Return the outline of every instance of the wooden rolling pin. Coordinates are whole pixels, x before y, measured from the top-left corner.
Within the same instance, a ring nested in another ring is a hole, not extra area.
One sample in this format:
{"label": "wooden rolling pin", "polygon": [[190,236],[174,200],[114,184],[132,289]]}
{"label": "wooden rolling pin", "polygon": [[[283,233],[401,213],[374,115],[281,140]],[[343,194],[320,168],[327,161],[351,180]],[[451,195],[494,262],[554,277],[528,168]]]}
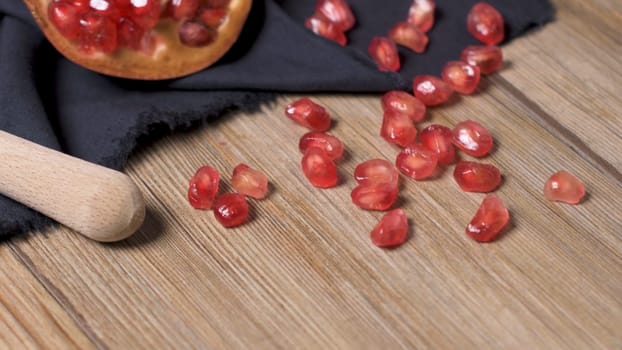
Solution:
{"label": "wooden rolling pin", "polygon": [[121,240],[133,234],[141,225],[145,216],[145,205],[143,197],[137,187],[128,176],[122,173],[78,159],[31,142],[4,132],[0,130],[0,193],[5,195],[50,217],[84,235],[96,241],[109,242]]}

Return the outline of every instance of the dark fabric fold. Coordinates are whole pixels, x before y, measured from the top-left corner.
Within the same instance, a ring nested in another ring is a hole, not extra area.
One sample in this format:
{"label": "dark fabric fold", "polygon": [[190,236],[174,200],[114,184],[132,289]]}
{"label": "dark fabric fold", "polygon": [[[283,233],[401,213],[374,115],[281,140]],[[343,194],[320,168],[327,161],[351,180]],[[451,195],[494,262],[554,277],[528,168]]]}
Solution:
{"label": "dark fabric fold", "polygon": [[[343,47],[314,35],[303,26],[304,19],[312,13],[315,0],[255,0],[250,17],[236,45],[213,67],[184,78],[155,82],[136,81],[107,77],[84,69],[61,57],[41,34],[21,0],[1,0],[0,8],[0,129],[81,158],[116,169],[121,169],[129,155],[139,142],[148,142],[167,131],[195,125],[235,109],[253,110],[261,103],[270,100],[279,92],[383,92],[393,89],[409,89],[413,76],[420,73],[439,74],[442,65],[449,60],[459,58],[460,51],[467,45],[478,43],[466,32],[466,15],[474,0],[437,1],[436,24],[429,34],[430,43],[425,54],[419,55],[400,48],[404,68],[398,73],[380,73],[367,55],[367,45],[373,35],[384,35],[396,21],[404,20],[412,0],[392,0],[388,2],[373,0],[349,0],[358,22],[348,34],[349,44]],[[553,11],[547,0],[491,0],[491,4],[500,10],[507,22],[507,41],[552,19]],[[52,221],[0,195],[0,236],[19,233],[48,225]]]}

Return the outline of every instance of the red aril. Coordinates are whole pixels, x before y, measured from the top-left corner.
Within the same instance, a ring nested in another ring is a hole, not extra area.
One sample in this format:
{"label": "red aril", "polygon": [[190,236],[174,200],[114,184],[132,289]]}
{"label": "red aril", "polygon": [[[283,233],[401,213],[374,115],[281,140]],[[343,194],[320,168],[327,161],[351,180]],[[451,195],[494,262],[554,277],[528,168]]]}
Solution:
{"label": "red aril", "polygon": [[328,188],[336,186],[338,182],[337,168],[333,161],[327,156],[325,152],[317,148],[309,148],[304,155],[301,162],[302,171],[312,185],[321,188]]}
{"label": "red aril", "polygon": [[394,41],[385,37],[375,36],[370,42],[368,49],[368,53],[377,65],[380,71],[392,71],[397,72],[400,68],[400,62],[397,48]]}
{"label": "red aril", "polygon": [[371,232],[370,236],[373,244],[379,247],[386,248],[396,247],[404,243],[408,237],[408,221],[405,212],[401,209],[395,209],[385,214]]}
{"label": "red aril", "polygon": [[484,199],[475,215],[466,228],[466,234],[473,239],[479,242],[488,242],[494,239],[499,234],[509,221],[510,216],[508,211],[500,198],[493,194],[488,194]]}
{"label": "red aril", "polygon": [[443,80],[455,91],[462,94],[470,94],[474,92],[478,85],[480,80],[480,72],[479,67],[470,65],[461,61],[449,61],[444,67],[441,74]]}
{"label": "red aril", "polygon": [[347,39],[343,30],[335,24],[331,22],[325,18],[320,14],[314,14],[314,15],[306,19],[305,24],[306,27],[317,35],[333,41],[337,43],[342,46],[345,46],[347,42]]}
{"label": "red aril", "polygon": [[547,199],[551,201],[559,201],[571,204],[579,204],[586,193],[584,185],[581,181],[572,174],[564,170],[554,173],[546,182],[544,188],[544,194]]}
{"label": "red aril", "polygon": [[455,180],[463,191],[470,192],[491,192],[495,190],[500,186],[502,178],[499,169],[493,165],[475,162],[465,161],[459,161],[455,167],[453,175]]}
{"label": "red aril", "polygon": [[487,45],[496,45],[503,41],[505,32],[504,25],[504,20],[501,14],[492,6],[483,2],[479,2],[472,7],[467,17],[467,29],[476,39]]}
{"label": "red aril", "polygon": [[393,27],[389,32],[388,36],[396,43],[400,45],[408,48],[414,52],[419,53],[423,53],[427,46],[429,40],[426,34],[414,26],[407,22],[400,22]]}
{"label": "red aril", "polygon": [[359,185],[370,185],[386,183],[397,185],[399,176],[396,167],[388,161],[383,159],[372,159],[358,164],[354,171],[354,177]]}
{"label": "red aril", "polygon": [[194,16],[199,8],[200,5],[199,0],[172,0],[168,3],[169,9],[168,7],[167,12],[171,14],[172,18],[176,20],[181,20],[190,18]]}
{"label": "red aril", "polygon": [[425,117],[426,108],[424,104],[412,95],[403,91],[393,90],[384,94],[381,101],[383,109],[386,112],[399,113],[407,115],[413,122],[419,122]]}
{"label": "red aril", "polygon": [[248,165],[241,163],[234,168],[231,180],[232,187],[239,193],[253,198],[260,199],[265,198],[268,192],[268,180],[264,173],[249,167]]}
{"label": "red aril", "polygon": [[48,8],[48,16],[53,25],[57,28],[62,35],[69,39],[76,39],[80,31],[80,25],[79,18],[85,13],[88,8],[84,6],[77,6],[68,1],[56,0],[51,2]]}
{"label": "red aril", "polygon": [[359,207],[363,209],[381,211],[388,210],[393,204],[397,198],[398,194],[398,186],[394,183],[379,183],[381,184],[363,185],[357,186],[351,193],[352,202]]}
{"label": "red aril", "polygon": [[343,145],[340,140],[336,137],[325,133],[317,132],[312,131],[307,133],[302,136],[299,142],[299,150],[304,154],[310,148],[316,148],[320,149],[325,152],[328,157],[332,160],[338,159],[343,155],[344,149]]}
{"label": "red aril", "polygon": [[295,101],[287,106],[285,111],[285,115],[301,125],[315,131],[325,131],[329,129],[331,125],[331,119],[329,114],[325,109],[325,108],[315,103],[308,98],[305,97]]}
{"label": "red aril", "polygon": [[451,88],[441,79],[430,75],[419,75],[414,78],[413,87],[415,97],[417,98],[427,106],[434,106],[439,105],[447,101],[451,96],[453,92]]}
{"label": "red aril", "polygon": [[347,31],[353,27],[356,21],[356,20],[348,4],[345,0],[318,0],[316,4],[316,12],[321,14],[343,31]]}
{"label": "red aril", "polygon": [[453,134],[449,128],[441,125],[433,124],[420,131],[419,140],[422,146],[436,153],[438,157],[439,164],[446,165],[454,163],[455,159],[455,149],[452,143]]}
{"label": "red aril", "polygon": [[239,226],[247,222],[248,221],[249,209],[245,196],[237,193],[227,193],[218,197],[214,203],[213,209],[214,215],[218,222],[225,227],[229,228]]}
{"label": "red aril", "polygon": [[482,157],[488,155],[491,151],[493,147],[493,137],[487,129],[477,122],[470,120],[466,120],[455,125],[452,131],[453,136],[452,140],[454,145],[466,153],[476,157]]}
{"label": "red aril", "polygon": [[481,74],[486,75],[491,74],[498,70],[501,67],[503,59],[503,55],[500,48],[495,46],[468,46],[461,52],[461,60],[473,66],[479,67]]}
{"label": "red aril", "polygon": [[433,0],[414,0],[409,10],[408,18],[408,22],[410,23],[425,33],[429,31],[433,27],[434,23],[435,1]]}
{"label": "red aril", "polygon": [[417,131],[412,120],[407,115],[398,113],[385,112],[383,118],[380,134],[387,142],[404,147],[414,142],[417,134]]}
{"label": "red aril", "polygon": [[215,32],[205,25],[200,21],[196,20],[189,20],[184,22],[183,22],[179,29],[179,41],[185,45],[189,47],[201,47],[207,45],[215,40]]}
{"label": "red aril", "polygon": [[202,22],[209,27],[216,27],[220,26],[226,17],[227,11],[223,8],[212,8],[204,7],[199,10],[199,17]]}
{"label": "red aril", "polygon": [[204,166],[199,168],[193,177],[189,180],[189,186],[187,195],[189,202],[194,208],[199,209],[207,210],[211,208],[214,200],[218,192],[219,186],[219,173],[213,168],[209,166]]}
{"label": "red aril", "polygon": [[437,167],[438,157],[436,153],[418,144],[411,144],[405,148],[397,155],[396,162],[397,168],[404,174],[416,180],[421,180],[429,177],[433,175]]}
{"label": "red aril", "polygon": [[93,12],[89,12],[82,16],[80,22],[80,31],[77,38],[79,43],[79,47],[82,52],[89,54],[94,54],[99,52],[104,53],[113,53],[117,48],[117,28],[113,20],[107,17],[97,14]]}

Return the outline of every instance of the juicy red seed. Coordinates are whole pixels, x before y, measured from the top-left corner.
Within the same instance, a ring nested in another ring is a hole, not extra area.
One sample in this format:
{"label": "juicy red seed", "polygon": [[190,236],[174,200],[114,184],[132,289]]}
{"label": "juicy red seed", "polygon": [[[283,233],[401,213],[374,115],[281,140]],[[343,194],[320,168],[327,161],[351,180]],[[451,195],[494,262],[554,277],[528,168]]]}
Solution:
{"label": "juicy red seed", "polygon": [[54,1],[49,4],[48,11],[48,16],[50,20],[63,36],[69,39],[74,39],[78,36],[80,29],[79,18],[83,10],[69,2],[61,1]]}
{"label": "juicy red seed", "polygon": [[467,161],[459,161],[455,167],[453,175],[455,180],[463,191],[470,192],[491,192],[498,188],[501,183],[501,174],[498,168],[494,165]]}
{"label": "juicy red seed", "polygon": [[486,75],[494,73],[496,71],[502,66],[503,56],[501,49],[495,46],[468,46],[461,52],[461,60],[473,66],[479,67],[481,74]]}
{"label": "juicy red seed", "polygon": [[389,209],[393,204],[397,198],[398,194],[398,188],[397,184],[391,183],[380,183],[382,184],[362,185],[357,186],[351,193],[352,202],[359,207],[366,210],[384,211]]}
{"label": "juicy red seed", "polygon": [[368,53],[377,65],[380,71],[392,71],[397,72],[400,68],[400,62],[397,48],[394,41],[388,38],[376,36],[370,42],[368,49]]}
{"label": "juicy red seed", "polygon": [[202,22],[209,27],[217,27],[221,25],[225,18],[227,14],[226,9],[218,8],[204,8],[199,11],[199,17]]}
{"label": "juicy red seed", "polygon": [[379,247],[387,248],[399,246],[407,240],[408,236],[408,221],[404,211],[401,209],[395,209],[385,214],[371,232],[370,236],[373,244]]}
{"label": "juicy red seed", "polygon": [[414,78],[413,85],[414,95],[427,106],[434,106],[439,105],[447,101],[451,96],[453,92],[451,88],[441,79],[430,75],[419,75]]}
{"label": "juicy red seed", "polygon": [[344,148],[341,142],[338,138],[325,133],[311,131],[302,136],[299,142],[299,150],[304,154],[308,149],[314,147],[323,150],[330,159],[333,160],[340,158],[343,154]]}
{"label": "juicy red seed", "polygon": [[130,1],[127,11],[122,15],[127,17],[143,29],[147,30],[152,28],[158,23],[160,16],[160,0],[146,0],[144,1]]}
{"label": "juicy red seed", "polygon": [[394,165],[388,161],[383,159],[372,159],[358,164],[354,171],[354,176],[358,184],[362,186],[386,183],[397,185],[399,176],[398,172]]}
{"label": "juicy red seed", "polygon": [[239,193],[251,197],[258,199],[261,199],[265,198],[268,192],[268,180],[265,174],[260,171],[254,169],[245,164],[241,163],[234,168],[231,180],[232,187]]}
{"label": "juicy red seed", "polygon": [[119,46],[129,47],[136,50],[140,49],[143,37],[145,33],[143,29],[130,20],[123,18],[119,21],[117,26],[118,34],[118,40]]}
{"label": "juicy red seed", "polygon": [[510,217],[508,211],[500,198],[493,194],[488,194],[484,199],[475,215],[466,228],[466,234],[473,239],[479,242],[488,242],[494,239],[508,223]]}
{"label": "juicy red seed", "polygon": [[353,27],[356,21],[356,20],[348,4],[345,0],[318,0],[316,7],[316,12],[320,13],[339,28],[343,31],[347,31]]}
{"label": "juicy red seed", "polygon": [[118,44],[117,37],[117,27],[112,19],[91,12],[84,15],[80,21],[81,28],[78,37],[80,50],[87,53],[93,53],[97,52],[110,53],[114,52],[117,48]]}
{"label": "juicy red seed", "polygon": [[419,139],[422,146],[434,152],[438,155],[438,160],[439,164],[446,165],[454,163],[455,159],[455,149],[452,143],[453,135],[451,130],[447,127],[441,125],[433,124],[423,129],[419,135]]}
{"label": "juicy red seed", "polygon": [[89,6],[91,10],[91,13],[106,17],[114,21],[118,19],[121,13],[120,8],[115,4],[114,0],[89,0]]}
{"label": "juicy red seed", "polygon": [[383,122],[381,127],[380,134],[387,142],[404,147],[414,142],[417,134],[417,131],[412,120],[405,114],[389,112],[384,112]]}
{"label": "juicy red seed", "polygon": [[400,113],[406,115],[414,122],[419,122],[425,117],[426,108],[424,104],[412,95],[406,92],[394,90],[388,92],[383,96],[381,101],[383,109],[386,112]]}
{"label": "juicy red seed", "polygon": [[214,203],[213,211],[215,217],[220,223],[222,225],[229,228],[239,226],[247,222],[249,213],[249,207],[247,202],[245,196],[237,193],[227,193],[218,197]]}
{"label": "juicy red seed", "polygon": [[327,156],[325,152],[317,148],[309,148],[303,157],[301,163],[302,171],[312,185],[321,188],[328,188],[336,186],[338,182],[337,168],[333,161]]}
{"label": "juicy red seed", "polygon": [[287,106],[284,114],[299,124],[312,130],[321,132],[326,131],[331,127],[331,118],[327,111],[321,106],[315,103],[308,98],[305,97],[295,101]]}
{"label": "juicy red seed", "polygon": [[449,61],[444,67],[441,74],[443,80],[455,91],[462,94],[470,94],[474,92],[478,85],[480,80],[480,70],[477,66],[473,66],[461,61]]}
{"label": "juicy red seed", "polygon": [[429,177],[433,175],[437,167],[438,157],[436,153],[418,144],[412,144],[405,148],[397,155],[396,162],[397,168],[404,174],[416,180],[421,180]]}
{"label": "juicy red seed", "polygon": [[171,0],[169,4],[169,8],[168,10],[172,17],[176,20],[181,20],[190,18],[194,17],[198,9],[200,4],[199,0]]}
{"label": "juicy red seed", "polygon": [[194,176],[189,180],[188,197],[189,202],[194,208],[206,210],[211,208],[219,188],[219,174],[213,167],[205,166],[198,169]]}
{"label": "juicy red seed", "polygon": [[323,15],[319,14],[315,14],[311,17],[307,18],[305,22],[305,26],[317,35],[333,41],[337,43],[342,46],[345,46],[347,42],[347,39],[343,30],[338,26],[326,19]]}
{"label": "juicy red seed", "polygon": [[426,49],[429,40],[426,34],[414,26],[407,22],[400,22],[393,27],[389,32],[388,36],[399,45],[406,47],[413,51],[417,53],[423,53]]}
{"label": "juicy red seed", "polygon": [[476,157],[482,157],[490,153],[493,147],[493,138],[489,131],[482,125],[472,120],[467,120],[456,124],[452,131],[453,136],[452,140],[453,144],[466,153]]}
{"label": "juicy red seed", "polygon": [[547,199],[551,201],[559,201],[571,204],[576,204],[580,203],[586,192],[584,185],[581,181],[572,174],[563,170],[555,173],[546,181],[544,188],[544,194]]}
{"label": "juicy red seed", "polygon": [[488,45],[496,45],[503,41],[504,37],[504,20],[502,16],[495,8],[488,4],[483,2],[479,2],[472,7],[467,17],[467,29],[476,39]]}
{"label": "juicy red seed", "polygon": [[185,45],[191,47],[202,47],[207,45],[214,41],[216,36],[216,32],[207,27],[202,23],[198,21],[194,20],[187,20],[180,26],[178,34],[180,42]]}
{"label": "juicy red seed", "polygon": [[408,22],[410,23],[425,33],[429,31],[433,27],[434,23],[434,18],[435,4],[434,0],[414,0],[414,1],[409,10],[408,18]]}

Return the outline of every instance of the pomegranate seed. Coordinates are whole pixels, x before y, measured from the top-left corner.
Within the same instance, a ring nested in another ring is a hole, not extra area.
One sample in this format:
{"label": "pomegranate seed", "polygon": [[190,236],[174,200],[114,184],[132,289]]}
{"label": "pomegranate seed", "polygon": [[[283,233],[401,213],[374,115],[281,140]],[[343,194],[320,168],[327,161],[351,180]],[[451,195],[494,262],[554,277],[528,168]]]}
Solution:
{"label": "pomegranate seed", "polygon": [[455,167],[453,175],[455,180],[464,192],[491,192],[498,188],[501,183],[501,174],[498,168],[493,165],[475,162],[465,161],[459,161]]}
{"label": "pomegranate seed", "polygon": [[321,106],[315,103],[308,98],[304,97],[288,105],[285,111],[285,115],[299,124],[315,131],[325,131],[329,129],[331,125],[331,121],[330,116],[326,110]]}
{"label": "pomegranate seed", "polygon": [[218,197],[214,203],[214,207],[213,209],[214,215],[218,222],[225,227],[229,228],[239,226],[247,222],[248,221],[249,209],[245,196],[237,193],[227,193]]}
{"label": "pomegranate seed", "polygon": [[133,22],[122,17],[117,26],[118,32],[118,40],[119,46],[128,47],[132,48],[136,50],[140,49],[141,44],[144,36],[144,30]]}
{"label": "pomegranate seed", "polygon": [[429,31],[433,27],[434,23],[434,18],[435,4],[434,0],[414,0],[409,10],[408,18],[408,22],[416,27],[424,33]]}
{"label": "pomegranate seed", "polygon": [[380,71],[392,71],[397,72],[400,68],[400,62],[397,48],[394,41],[388,38],[376,36],[371,41],[368,48],[368,52],[369,54],[377,65]]}
{"label": "pomegranate seed", "polygon": [[337,169],[333,161],[327,156],[325,152],[317,148],[309,148],[305,153],[302,159],[301,166],[303,172],[311,184],[316,187],[323,188],[328,188],[336,186],[338,182]]}
{"label": "pomegranate seed", "polygon": [[406,47],[413,51],[417,53],[423,53],[425,50],[429,40],[426,34],[414,26],[407,22],[400,22],[393,27],[389,32],[389,37],[398,44],[402,46]]}
{"label": "pomegranate seed", "polygon": [[385,214],[371,232],[370,236],[373,244],[379,247],[387,248],[392,247],[396,247],[404,243],[408,237],[408,221],[404,211],[401,209],[395,209]]}
{"label": "pomegranate seed", "polygon": [[473,66],[461,61],[449,61],[444,67],[441,75],[443,80],[455,91],[462,94],[470,94],[474,92],[478,85],[480,80],[480,70],[478,66]]}
{"label": "pomegranate seed", "polygon": [[452,130],[453,138],[453,144],[466,153],[476,157],[482,157],[490,153],[493,147],[493,137],[487,129],[477,122],[471,120],[467,120],[457,124]]}
{"label": "pomegranate seed", "polygon": [[359,207],[366,210],[384,211],[389,209],[393,204],[397,198],[398,194],[398,188],[397,184],[391,183],[380,183],[382,184],[362,185],[357,186],[351,193],[352,202]]}
{"label": "pomegranate seed", "polygon": [[441,125],[433,124],[423,129],[419,135],[419,139],[422,146],[434,152],[438,155],[438,162],[443,165],[453,164],[455,160],[455,149],[452,143],[453,134],[449,128]]}
{"label": "pomegranate seed", "polygon": [[317,132],[309,132],[302,136],[299,142],[299,150],[304,154],[308,149],[314,147],[323,150],[330,159],[333,160],[340,158],[343,154],[344,148],[341,142],[338,138],[325,133]]}
{"label": "pomegranate seed", "polygon": [[386,141],[392,144],[396,144],[402,147],[404,147],[414,142],[417,134],[417,131],[411,119],[407,115],[398,113],[386,112],[385,111],[382,124],[380,134]]}
{"label": "pomegranate seed", "polygon": [[146,30],[153,28],[157,23],[160,17],[160,11],[161,9],[159,0],[145,0],[141,1],[131,1],[129,2],[127,10],[123,15],[135,23],[143,29]]}
{"label": "pomegranate seed", "polygon": [[424,104],[412,95],[406,92],[394,90],[386,93],[381,99],[383,110],[387,112],[399,113],[407,115],[413,122],[419,122],[425,117],[426,108]]}
{"label": "pomegranate seed", "polygon": [[447,101],[451,96],[453,92],[451,88],[442,80],[436,77],[428,75],[419,75],[414,78],[413,85],[414,95],[423,103],[427,106],[434,106],[439,105]]}
{"label": "pomegranate seed", "polygon": [[80,32],[78,36],[81,50],[86,53],[93,53],[97,52],[110,53],[114,52],[117,48],[117,28],[113,20],[107,17],[96,14],[93,12],[89,12],[84,15],[79,22],[81,26]]}
{"label": "pomegranate seed", "polygon": [[411,144],[402,150],[398,155],[396,159],[396,166],[402,173],[416,180],[421,180],[429,177],[433,175],[436,169],[438,161],[438,157],[436,153],[418,144]]}
{"label": "pomegranate seed", "polygon": [[501,14],[492,6],[483,2],[479,2],[472,7],[467,17],[467,29],[476,39],[488,45],[496,45],[503,41],[504,37],[504,20]]}
{"label": "pomegranate seed", "polygon": [[183,23],[180,27],[178,33],[180,42],[185,45],[191,47],[201,47],[205,46],[209,44],[215,40],[216,32],[211,30],[199,21],[193,20],[188,20]]}
{"label": "pomegranate seed", "polygon": [[345,0],[318,0],[316,7],[316,12],[320,13],[339,28],[343,31],[347,31],[353,27],[356,21],[354,16],[348,4]]}
{"label": "pomegranate seed", "polygon": [[189,180],[188,198],[189,202],[194,208],[206,210],[211,208],[219,188],[219,173],[213,168],[208,166],[204,166],[199,168],[193,177]]}
{"label": "pomegranate seed", "polygon": [[209,27],[217,27],[221,25],[225,18],[227,14],[226,9],[218,8],[202,8],[199,12],[199,17],[202,22]]}
{"label": "pomegranate seed", "polygon": [[250,168],[248,165],[241,163],[234,168],[231,180],[231,183],[234,189],[239,193],[257,199],[262,199],[266,197],[268,190],[268,181],[266,175],[260,171]]}
{"label": "pomegranate seed", "polygon": [[509,213],[505,206],[500,198],[493,194],[488,194],[484,199],[475,215],[466,228],[466,234],[473,239],[479,242],[488,242],[494,239],[502,229],[506,226],[509,221]]}
{"label": "pomegranate seed", "polygon": [[320,14],[314,14],[313,16],[308,18],[305,22],[305,26],[317,35],[333,41],[337,43],[342,46],[345,46],[347,42],[347,39],[343,30],[332,22],[325,18]]}
{"label": "pomegranate seed", "polygon": [[69,2],[61,1],[52,1],[48,8],[48,16],[50,20],[63,36],[69,39],[76,39],[80,31],[79,17],[85,10]]}
{"label": "pomegranate seed", "polygon": [[194,17],[198,9],[200,4],[199,0],[171,0],[169,3],[169,7],[168,11],[175,20],[181,20]]}
{"label": "pomegranate seed", "polygon": [[498,70],[502,66],[503,57],[501,49],[495,46],[468,46],[461,52],[461,60],[473,66],[479,67],[481,74],[486,75],[491,74]]}
{"label": "pomegranate seed", "polygon": [[586,193],[584,185],[581,181],[572,174],[563,170],[555,173],[546,181],[544,188],[544,194],[547,199],[551,201],[559,201],[571,204],[579,204]]}
{"label": "pomegranate seed", "polygon": [[396,167],[388,161],[383,159],[372,159],[358,164],[354,171],[354,176],[359,185],[370,185],[386,183],[397,185],[399,176]]}

